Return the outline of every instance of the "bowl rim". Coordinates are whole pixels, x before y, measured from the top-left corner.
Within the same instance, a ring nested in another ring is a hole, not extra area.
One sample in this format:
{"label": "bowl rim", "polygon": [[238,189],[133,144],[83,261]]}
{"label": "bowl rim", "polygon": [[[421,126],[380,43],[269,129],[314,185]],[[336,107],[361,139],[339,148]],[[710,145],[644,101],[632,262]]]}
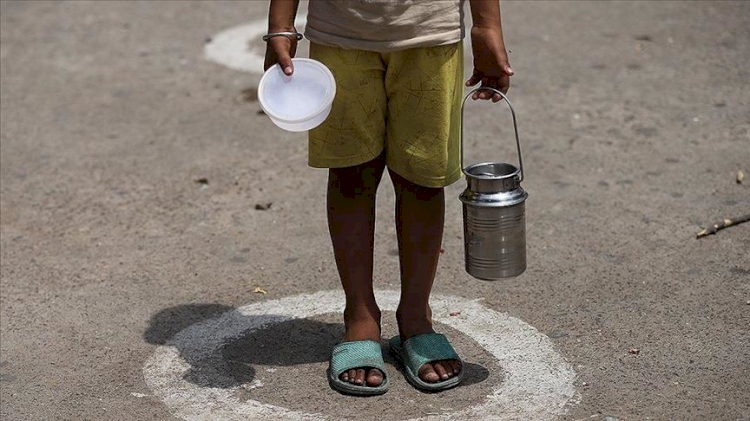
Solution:
{"label": "bowl rim", "polygon": [[289,119],[280,117],[276,114],[268,109],[263,99],[265,90],[265,83],[272,73],[281,73],[282,77],[289,77],[282,72],[278,63],[274,65],[265,71],[259,82],[258,89],[258,100],[263,111],[272,118],[283,122],[292,123],[299,123],[310,119],[320,114],[330,107],[332,102],[335,98],[336,92],[336,82],[334,77],[329,68],[319,61],[308,58],[292,58],[293,63],[307,63],[322,70],[327,76],[330,83],[330,88],[327,92],[328,94],[320,107],[316,108],[314,112],[309,114],[305,118],[295,119]]}

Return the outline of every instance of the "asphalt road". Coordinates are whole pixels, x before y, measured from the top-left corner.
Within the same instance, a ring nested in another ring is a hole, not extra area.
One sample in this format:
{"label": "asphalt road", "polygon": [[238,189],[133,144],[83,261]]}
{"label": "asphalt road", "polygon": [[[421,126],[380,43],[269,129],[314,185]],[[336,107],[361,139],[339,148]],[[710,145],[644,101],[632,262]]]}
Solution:
{"label": "asphalt road", "polygon": [[[715,221],[750,213],[750,177],[737,184],[736,172],[750,173],[750,2],[503,2],[504,24],[514,75],[510,95],[517,111],[526,175],[529,270],[518,278],[497,282],[478,282],[464,272],[460,194],[463,181],[449,187],[444,252],[435,289],[438,327],[451,338],[471,369],[468,384],[437,396],[417,393],[394,367],[388,367],[394,387],[384,396],[368,399],[341,396],[329,389],[324,376],[329,350],[343,332],[339,315],[322,294],[307,312],[303,298],[298,318],[272,320],[268,309],[300,295],[336,291],[338,284],[325,224],[324,171],[307,168],[305,135],[282,132],[261,113],[251,94],[261,75],[228,68],[204,58],[204,48],[218,32],[264,18],[267,2],[3,1],[0,5],[0,395],[3,420],[61,420],[222,419],[222,412],[252,402],[272,412],[248,409],[257,418],[272,418],[273,407],[336,419],[481,418],[484,410],[496,419],[527,419],[535,394],[562,395],[566,400],[539,404],[539,418],[571,420],[750,420],[750,222],[698,240],[695,233]],[[514,149],[506,108],[473,104],[466,110],[468,159],[492,157],[513,163]],[[376,284],[381,291],[399,290],[390,181],[382,184],[378,205]],[[535,388],[509,363],[528,362],[527,374],[573,373],[571,384]],[[513,324],[539,343],[525,346],[515,331],[488,324],[491,315]],[[511,396],[503,407],[481,407],[494,392]],[[502,346],[521,351],[507,364],[491,351]],[[395,332],[393,313],[385,312],[384,336]],[[532,395],[526,400],[511,385],[525,385]],[[178,404],[196,394],[204,397],[187,407]],[[253,39],[247,48],[259,52],[263,43]],[[476,339],[481,329],[493,340]]]}

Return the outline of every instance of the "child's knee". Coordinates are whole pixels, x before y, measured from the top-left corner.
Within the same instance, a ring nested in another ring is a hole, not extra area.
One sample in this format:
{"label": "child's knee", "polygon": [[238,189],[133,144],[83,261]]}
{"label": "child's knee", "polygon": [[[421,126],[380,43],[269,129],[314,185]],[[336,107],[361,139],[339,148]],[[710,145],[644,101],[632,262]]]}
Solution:
{"label": "child's knee", "polygon": [[329,177],[331,184],[335,187],[346,197],[354,197],[363,194],[369,193],[374,194],[378,187],[385,167],[385,162],[381,155],[378,158],[356,166],[343,168],[329,168]]}
{"label": "child's knee", "polygon": [[397,194],[406,193],[410,194],[421,200],[429,200],[439,196],[444,192],[443,188],[426,187],[415,183],[400,175],[394,171],[389,169],[389,174],[393,182]]}

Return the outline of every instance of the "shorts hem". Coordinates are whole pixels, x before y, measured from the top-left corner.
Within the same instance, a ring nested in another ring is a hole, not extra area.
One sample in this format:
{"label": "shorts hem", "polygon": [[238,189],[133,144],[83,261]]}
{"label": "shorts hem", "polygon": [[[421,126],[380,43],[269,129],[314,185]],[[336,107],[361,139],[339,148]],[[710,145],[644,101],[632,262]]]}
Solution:
{"label": "shorts hem", "polygon": [[344,157],[329,157],[325,158],[317,156],[315,158],[309,157],[308,160],[308,165],[313,168],[343,168],[356,166],[373,160],[382,154],[383,150],[373,155],[371,154],[366,154]]}
{"label": "shorts hem", "polygon": [[403,173],[395,169],[391,168],[390,169],[409,181],[420,186],[430,188],[444,188],[454,183],[460,179],[462,172],[460,168],[452,173],[445,177],[426,177],[407,173]]}

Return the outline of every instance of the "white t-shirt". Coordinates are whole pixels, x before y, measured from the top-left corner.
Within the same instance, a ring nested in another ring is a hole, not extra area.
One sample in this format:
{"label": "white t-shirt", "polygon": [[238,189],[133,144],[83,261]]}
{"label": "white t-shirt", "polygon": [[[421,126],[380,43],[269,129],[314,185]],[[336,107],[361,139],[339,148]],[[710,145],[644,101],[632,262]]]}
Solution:
{"label": "white t-shirt", "polygon": [[417,47],[425,47],[452,44],[461,41],[464,37],[464,16],[463,0],[310,0],[308,6],[307,24],[304,35],[311,41],[322,45],[379,52],[386,52]]}

